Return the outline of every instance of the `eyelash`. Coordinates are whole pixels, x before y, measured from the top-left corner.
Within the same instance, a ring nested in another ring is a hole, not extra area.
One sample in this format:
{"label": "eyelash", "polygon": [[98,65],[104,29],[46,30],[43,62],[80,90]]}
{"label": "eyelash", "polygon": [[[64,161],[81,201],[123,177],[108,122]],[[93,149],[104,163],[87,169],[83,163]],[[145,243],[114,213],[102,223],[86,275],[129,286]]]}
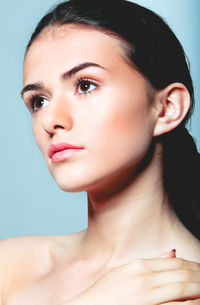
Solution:
{"label": "eyelash", "polygon": [[[82,77],[80,77],[73,83],[75,84],[73,84],[77,91],[78,89],[81,84],[82,83],[87,82],[92,85],[96,86],[96,88],[90,91],[83,93],[85,94],[81,93],[84,95],[86,94],[90,94],[97,90],[99,87],[99,85],[95,82],[90,80],[90,79]],[[81,95],[80,93],[79,95]]]}
{"label": "eyelash", "polygon": [[[77,91],[79,87],[82,83],[87,82],[92,85],[97,86],[93,90],[85,92],[86,93],[78,94],[79,95],[83,95],[90,94],[97,90],[98,90],[99,86],[96,82],[89,80],[91,79],[80,77],[73,83],[73,85],[76,89],[76,91]],[[31,113],[35,112],[41,108],[35,110],[34,107],[35,107],[34,102],[35,104],[36,98],[46,99],[41,96],[42,95],[35,94],[31,94],[27,102],[28,107]]]}
{"label": "eyelash", "polygon": [[35,106],[34,104],[37,98],[46,99],[44,98],[40,95],[36,94],[31,94],[31,95],[28,99],[27,103],[28,109],[29,109],[31,113],[35,112],[39,109],[35,110],[34,108]]}

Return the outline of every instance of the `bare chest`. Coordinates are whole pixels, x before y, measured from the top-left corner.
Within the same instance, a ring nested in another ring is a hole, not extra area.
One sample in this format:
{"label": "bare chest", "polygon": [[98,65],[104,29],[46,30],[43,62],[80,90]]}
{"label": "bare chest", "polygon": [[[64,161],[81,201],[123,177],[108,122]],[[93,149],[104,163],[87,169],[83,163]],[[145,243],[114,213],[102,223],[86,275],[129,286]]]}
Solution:
{"label": "bare chest", "polygon": [[24,286],[19,289],[11,291],[8,296],[6,300],[4,305],[44,305],[60,305],[68,301],[81,293],[87,289],[93,284],[102,276],[103,272],[100,271],[96,272],[90,270],[86,270],[85,266],[78,265],[74,265],[65,270],[59,269],[43,278],[36,281],[28,283]]}

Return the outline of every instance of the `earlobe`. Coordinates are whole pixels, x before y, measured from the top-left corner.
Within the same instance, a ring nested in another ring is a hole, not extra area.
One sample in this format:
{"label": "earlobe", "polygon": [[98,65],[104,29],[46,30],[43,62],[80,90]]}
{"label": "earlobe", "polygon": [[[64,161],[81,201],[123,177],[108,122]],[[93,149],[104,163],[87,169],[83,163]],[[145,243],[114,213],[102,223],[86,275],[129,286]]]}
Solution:
{"label": "earlobe", "polygon": [[153,137],[158,136],[168,132],[175,128],[182,122],[186,115],[190,107],[190,95],[187,88],[183,84],[179,83],[173,83],[168,86],[164,89],[159,92],[156,98],[156,103],[159,103],[160,107],[157,110],[157,116],[153,132]]}

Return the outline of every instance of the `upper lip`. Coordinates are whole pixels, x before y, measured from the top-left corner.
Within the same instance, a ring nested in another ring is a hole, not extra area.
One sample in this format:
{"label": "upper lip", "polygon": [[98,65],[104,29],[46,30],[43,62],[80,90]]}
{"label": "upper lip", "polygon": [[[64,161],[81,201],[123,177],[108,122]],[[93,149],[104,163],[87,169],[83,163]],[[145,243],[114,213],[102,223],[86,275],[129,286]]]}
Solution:
{"label": "upper lip", "polygon": [[63,150],[70,149],[80,149],[84,147],[79,147],[69,143],[63,142],[62,143],[52,144],[50,145],[48,153],[48,154],[51,159],[53,155],[58,152]]}

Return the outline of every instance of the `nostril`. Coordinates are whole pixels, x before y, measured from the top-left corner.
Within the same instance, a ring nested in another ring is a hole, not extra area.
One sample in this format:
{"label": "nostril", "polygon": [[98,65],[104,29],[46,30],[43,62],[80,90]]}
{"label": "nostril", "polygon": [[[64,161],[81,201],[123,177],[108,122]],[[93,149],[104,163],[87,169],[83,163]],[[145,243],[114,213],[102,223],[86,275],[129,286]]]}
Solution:
{"label": "nostril", "polygon": [[59,128],[64,129],[64,127],[60,125],[55,125],[54,128],[55,129]]}

